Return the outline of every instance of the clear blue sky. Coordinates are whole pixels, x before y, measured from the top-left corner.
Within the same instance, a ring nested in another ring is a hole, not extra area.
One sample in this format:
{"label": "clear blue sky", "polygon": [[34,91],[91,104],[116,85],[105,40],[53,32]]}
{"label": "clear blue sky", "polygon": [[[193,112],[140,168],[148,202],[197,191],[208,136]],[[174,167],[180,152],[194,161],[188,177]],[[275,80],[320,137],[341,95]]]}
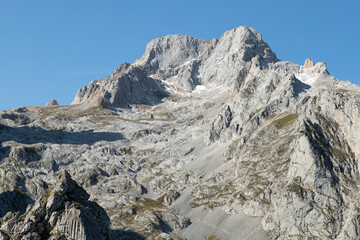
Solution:
{"label": "clear blue sky", "polygon": [[342,80],[350,80],[360,85],[359,71],[360,1],[314,0],[288,1],[265,0],[249,1],[198,1],[194,0],[170,1],[153,1],[77,0],[21,0],[0,0],[0,109],[5,109],[33,105],[44,105],[53,97],[61,104],[70,104],[77,90],[93,80],[108,76],[123,62],[133,62],[142,55],[148,42],[153,38],[170,34],[185,34],[204,39],[220,38],[225,31],[240,26],[251,26],[261,33],[264,39],[281,60],[285,60],[300,64],[308,57],[316,61],[326,61],[331,74]]}

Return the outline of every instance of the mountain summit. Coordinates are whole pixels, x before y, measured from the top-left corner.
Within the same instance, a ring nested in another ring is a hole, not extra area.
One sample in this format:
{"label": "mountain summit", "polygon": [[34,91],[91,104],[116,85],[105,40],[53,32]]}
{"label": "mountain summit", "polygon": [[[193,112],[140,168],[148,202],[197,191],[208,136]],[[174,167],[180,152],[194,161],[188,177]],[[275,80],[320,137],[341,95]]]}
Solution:
{"label": "mountain summit", "polygon": [[[360,151],[360,87],[350,82],[341,81],[330,75],[325,63],[306,59],[304,66],[279,60],[257,31],[248,27],[240,27],[226,32],[220,39],[203,40],[183,35],[172,35],[154,39],[147,45],[144,55],[131,64],[125,62],[107,78],[94,81],[78,91],[71,105],[65,106],[58,105],[17,108],[0,112],[0,238],[46,234],[46,238],[54,239],[58,236],[80,236],[85,239],[93,231],[102,239],[256,239],[358,239],[360,226],[360,204],[358,200],[360,181],[359,165]],[[72,186],[80,195],[75,197],[65,190],[60,192],[62,182]],[[32,221],[35,209],[41,212],[40,222]],[[79,227],[73,227],[71,223],[77,223]],[[57,220],[51,221],[53,214]],[[58,205],[56,199],[62,199]]]}
{"label": "mountain summit", "polygon": [[79,90],[72,104],[85,103],[95,104],[98,101],[105,102],[107,107],[122,107],[126,104],[142,104],[153,105],[158,103],[162,98],[167,96],[166,85],[172,85],[172,87],[185,91],[191,92],[198,85],[219,85],[223,83],[230,85],[234,85],[234,80],[238,78],[239,73],[250,61],[255,61],[262,66],[278,61],[275,54],[271,50],[267,44],[262,40],[262,36],[253,29],[246,27],[240,27],[227,32],[218,40],[203,40],[183,35],[172,35],[155,39],[148,44],[144,55],[140,58],[132,65],[124,64],[106,79],[98,80]]}

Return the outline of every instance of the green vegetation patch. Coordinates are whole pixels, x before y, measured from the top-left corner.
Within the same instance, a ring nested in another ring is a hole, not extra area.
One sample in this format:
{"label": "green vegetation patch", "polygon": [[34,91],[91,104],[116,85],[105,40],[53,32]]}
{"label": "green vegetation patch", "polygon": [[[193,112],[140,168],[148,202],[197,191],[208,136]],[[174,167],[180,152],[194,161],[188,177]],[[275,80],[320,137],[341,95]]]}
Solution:
{"label": "green vegetation patch", "polygon": [[290,114],[285,116],[285,117],[278,119],[274,121],[276,128],[280,129],[285,127],[292,123],[298,118],[299,114],[297,113],[293,114]]}
{"label": "green vegetation patch", "polygon": [[339,92],[344,93],[350,92],[352,90],[344,89],[336,89],[335,91]]}
{"label": "green vegetation patch", "polygon": [[348,159],[352,157],[350,156],[346,153],[339,149],[334,147],[329,147],[328,149],[340,162],[344,162]]}
{"label": "green vegetation patch", "polygon": [[141,198],[137,197],[136,199],[136,203],[134,207],[138,210],[142,211],[149,210],[155,210],[160,208],[162,209],[165,207],[162,205],[162,201],[150,199],[151,198]]}
{"label": "green vegetation patch", "polygon": [[290,192],[295,193],[298,197],[303,198],[303,197],[306,192],[306,191],[299,183],[293,182],[293,183],[287,186],[287,190]]}
{"label": "green vegetation patch", "polygon": [[219,238],[218,234],[215,232],[212,233],[204,238],[204,240],[221,240],[221,238]]}
{"label": "green vegetation patch", "polygon": [[[203,193],[198,196],[193,198],[190,203],[189,202],[190,207],[194,208],[202,206],[204,206],[207,208],[212,209],[215,207],[223,206],[229,199],[229,196],[235,193],[236,192],[232,182],[228,182],[223,183],[219,185],[214,185],[209,187],[205,186],[199,186],[199,191]],[[244,196],[239,193],[239,198],[240,198],[244,200],[246,199]]]}

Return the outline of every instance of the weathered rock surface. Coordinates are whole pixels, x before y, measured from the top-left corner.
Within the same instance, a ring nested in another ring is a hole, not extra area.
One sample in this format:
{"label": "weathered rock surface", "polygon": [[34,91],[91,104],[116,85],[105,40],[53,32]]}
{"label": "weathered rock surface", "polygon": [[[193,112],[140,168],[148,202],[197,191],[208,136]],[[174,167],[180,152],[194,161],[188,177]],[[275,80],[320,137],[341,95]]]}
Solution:
{"label": "weathered rock surface", "polygon": [[[196,239],[205,237],[227,239],[358,239],[360,226],[359,186],[360,130],[360,87],[350,82],[340,81],[329,74],[325,63],[315,63],[307,59],[304,66],[279,60],[256,30],[246,27],[240,27],[225,33],[219,40],[202,40],[188,36],[176,35],[157,38],[149,42],[144,55],[133,64],[125,63],[107,78],[93,82],[78,91],[72,105],[64,106],[19,108],[0,112],[0,197],[1,237],[26,236],[35,239],[45,233],[52,238],[58,231],[61,236],[83,238],[91,234],[112,239],[128,237],[132,239]],[[70,179],[62,170],[67,170],[79,184]],[[55,178],[60,173],[60,178],[56,184]]]}

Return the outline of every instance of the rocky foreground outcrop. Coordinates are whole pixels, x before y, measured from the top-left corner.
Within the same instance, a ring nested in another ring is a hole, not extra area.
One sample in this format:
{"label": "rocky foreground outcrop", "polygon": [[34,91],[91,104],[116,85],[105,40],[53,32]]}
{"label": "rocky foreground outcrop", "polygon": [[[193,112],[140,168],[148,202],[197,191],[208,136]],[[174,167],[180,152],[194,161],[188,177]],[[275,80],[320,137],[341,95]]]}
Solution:
{"label": "rocky foreground outcrop", "polygon": [[240,27],[226,32],[219,40],[204,40],[182,35],[165,36],[152,40],[148,45],[144,55],[132,64],[124,63],[107,78],[94,81],[78,91],[72,105],[63,106],[24,107],[0,112],[0,196],[1,238],[69,238],[88,239],[89,235],[113,239],[129,238],[134,239],[253,239],[257,240],[280,239],[359,239],[360,225],[359,189],[360,185],[360,87],[350,82],[341,81],[330,75],[325,63],[306,60],[304,66],[280,60],[253,28]]}
{"label": "rocky foreground outcrop", "polygon": [[[0,239],[76,239],[80,240],[93,239],[145,239],[142,235],[136,233],[128,230],[118,229],[110,229],[110,220],[105,210],[96,203],[89,200],[90,195],[72,179],[67,171],[63,171],[58,175],[56,184],[52,190],[49,190],[34,203],[27,206],[25,213],[15,212],[10,211],[0,219]],[[142,227],[147,231],[154,227],[162,231],[166,232],[173,228],[184,228],[189,224],[189,220],[185,217],[177,216],[168,211],[161,209],[161,202],[143,199],[135,200],[138,204],[132,207],[123,209],[123,219],[130,224],[130,218],[136,217],[139,225],[139,231]],[[170,205],[173,199],[177,198],[180,193],[173,193],[165,197],[164,202]],[[150,211],[152,207],[148,208],[147,204],[153,204],[158,205],[156,213]],[[13,201],[18,201],[18,199],[13,199]]]}
{"label": "rocky foreground outcrop", "polygon": [[105,211],[97,204],[88,200],[90,195],[75,182],[67,172],[64,171],[59,174],[55,187],[37,200],[33,205],[29,205],[24,214],[8,212],[1,220],[1,232],[3,239],[94,239],[106,239],[109,234],[109,219]]}

